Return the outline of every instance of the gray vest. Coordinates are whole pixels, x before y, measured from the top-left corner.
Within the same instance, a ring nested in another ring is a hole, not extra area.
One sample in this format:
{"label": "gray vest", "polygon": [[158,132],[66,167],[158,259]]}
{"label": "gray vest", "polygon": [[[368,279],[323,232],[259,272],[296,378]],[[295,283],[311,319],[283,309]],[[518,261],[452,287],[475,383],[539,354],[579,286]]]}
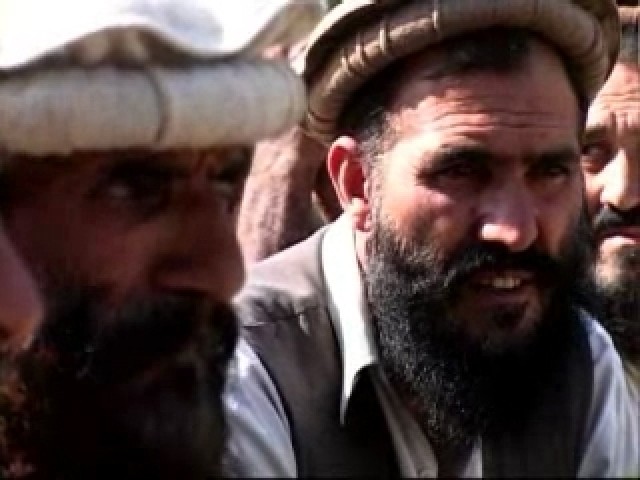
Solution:
{"label": "gray vest", "polygon": [[[320,261],[321,243],[325,230],[321,230],[305,241],[260,263],[250,272],[248,284],[238,301],[244,334],[264,364],[279,392],[290,424],[299,476],[306,477],[356,476],[379,477],[399,476],[389,432],[380,407],[374,399],[372,386],[361,375],[349,404],[345,425],[341,425],[339,415],[342,381],[342,365],[339,347],[327,308],[327,291]],[[503,477],[576,476],[584,443],[584,428],[593,390],[593,370],[591,354],[586,332],[576,321],[567,364],[558,366],[555,377],[549,378],[548,387],[538,408],[525,417],[508,433],[483,437],[483,469],[485,477]]]}

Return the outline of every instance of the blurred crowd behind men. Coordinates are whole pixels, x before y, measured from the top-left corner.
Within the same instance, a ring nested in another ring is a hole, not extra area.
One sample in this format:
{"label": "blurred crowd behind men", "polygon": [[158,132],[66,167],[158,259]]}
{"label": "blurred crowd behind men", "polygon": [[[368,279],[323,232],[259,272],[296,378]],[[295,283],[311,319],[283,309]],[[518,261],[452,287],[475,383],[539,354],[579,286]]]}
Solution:
{"label": "blurred crowd behind men", "polygon": [[254,151],[251,168],[245,186],[238,219],[238,236],[246,264],[252,264],[305,239],[321,227],[338,217],[341,209],[325,167],[326,147],[304,133],[300,127],[296,126],[282,135],[258,143]]}
{"label": "blurred crowd behind men", "polygon": [[598,253],[596,261],[595,276],[601,299],[604,303],[601,318],[623,359],[636,412],[635,424],[640,425],[640,6],[636,0],[618,0],[622,29],[620,53],[615,69],[589,110],[582,162],[586,182],[588,205],[592,219]]}
{"label": "blurred crowd behind men", "polygon": [[232,471],[241,476],[326,476],[330,475],[405,476],[619,476],[640,474],[637,432],[620,358],[604,328],[582,308],[594,291],[588,276],[593,252],[580,163],[581,142],[588,105],[611,72],[619,49],[619,19],[613,0],[533,0],[409,2],[353,0],[334,8],[310,34],[302,68],[310,96],[306,127],[313,136],[329,145],[327,169],[346,214],[311,238],[254,266],[238,302],[250,348],[242,350],[242,369],[232,383],[227,400],[231,430],[230,448]]}
{"label": "blurred crowd behind men", "polygon": [[[258,143],[255,149],[250,172],[247,179],[238,220],[238,234],[245,261],[250,265],[305,239],[321,227],[338,218],[342,210],[326,170],[326,146],[307,135],[297,126],[284,134]],[[265,55],[269,57],[282,57],[293,63],[304,48],[304,40],[293,44],[269,48]],[[337,4],[339,0],[328,1],[331,8]]]}
{"label": "blurred crowd behind men", "polygon": [[[0,2],[0,148],[2,152],[2,211],[5,230],[32,272],[46,302],[46,316],[27,349],[13,356],[2,356],[0,374],[0,477],[5,478],[203,478],[224,473],[220,463],[226,432],[221,400],[228,364],[236,344],[238,325],[229,302],[244,281],[244,270],[235,232],[235,217],[254,141],[282,133],[302,118],[306,100],[304,84],[286,63],[262,59],[261,54],[270,44],[291,43],[304,35],[325,11],[320,0],[239,0],[232,2],[190,0],[77,2],[73,1],[8,0]],[[19,330],[31,330],[39,309],[15,304],[15,318],[3,320],[3,325],[20,322]],[[3,284],[27,283],[23,274],[8,272]],[[31,334],[20,333],[13,343],[24,344]],[[6,253],[3,265],[16,265]],[[3,316],[13,311],[3,304]],[[26,287],[17,300],[31,293]]]}

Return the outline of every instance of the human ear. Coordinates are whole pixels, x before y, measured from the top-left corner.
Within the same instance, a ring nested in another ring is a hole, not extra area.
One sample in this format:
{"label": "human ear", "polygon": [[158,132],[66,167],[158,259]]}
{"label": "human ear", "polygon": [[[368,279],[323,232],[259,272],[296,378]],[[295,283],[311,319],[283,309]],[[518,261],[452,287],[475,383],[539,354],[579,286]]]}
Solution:
{"label": "human ear", "polygon": [[332,143],[327,156],[327,169],[340,203],[345,213],[350,216],[355,229],[364,232],[369,232],[371,224],[370,217],[369,178],[366,174],[361,157],[362,153],[356,140],[347,136],[341,136]]}

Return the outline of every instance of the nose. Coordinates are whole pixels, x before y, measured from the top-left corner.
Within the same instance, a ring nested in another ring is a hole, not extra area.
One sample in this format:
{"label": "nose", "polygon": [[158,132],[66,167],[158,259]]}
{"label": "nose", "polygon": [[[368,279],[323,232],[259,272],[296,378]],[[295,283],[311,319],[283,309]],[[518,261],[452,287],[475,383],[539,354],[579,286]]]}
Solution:
{"label": "nose", "polygon": [[33,279],[22,261],[18,256],[6,235],[0,226],[0,348],[2,352],[16,352],[27,347],[43,316],[43,306],[42,301]]}
{"label": "nose", "polygon": [[481,241],[492,242],[503,244],[512,252],[524,251],[534,243],[538,235],[537,215],[534,203],[524,188],[514,184],[489,193],[479,200],[479,209],[480,217],[479,236]]}
{"label": "nose", "polygon": [[633,152],[627,149],[620,149],[613,160],[606,167],[601,195],[601,202],[612,206],[619,210],[629,210],[640,205],[640,152]]}
{"label": "nose", "polygon": [[229,302],[242,285],[245,277],[244,266],[235,232],[235,223],[232,216],[222,210],[215,200],[202,197],[185,203],[174,216],[173,232],[155,269],[155,277],[154,282],[160,290],[202,295],[219,302]]}

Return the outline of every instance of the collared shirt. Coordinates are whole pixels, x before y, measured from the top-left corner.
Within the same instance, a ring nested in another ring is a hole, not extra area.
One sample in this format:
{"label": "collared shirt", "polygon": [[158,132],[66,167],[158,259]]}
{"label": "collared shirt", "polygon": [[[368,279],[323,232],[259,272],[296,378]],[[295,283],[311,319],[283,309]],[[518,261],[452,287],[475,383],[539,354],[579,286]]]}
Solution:
{"label": "collared shirt", "polygon": [[298,476],[288,420],[274,384],[257,356],[245,340],[240,338],[229,368],[226,387],[223,398],[229,435],[226,454],[223,467],[227,476],[240,478],[253,477],[271,477],[290,478]]}
{"label": "collared shirt", "polygon": [[[342,216],[327,232],[323,240],[321,261],[328,291],[330,315],[339,343],[343,361],[343,379],[341,403],[341,417],[343,421],[356,378],[363,368],[369,366],[374,387],[387,421],[397,455],[400,472],[404,477],[437,477],[437,464],[434,453],[423,432],[396,395],[378,364],[378,354],[371,323],[368,316],[360,268],[357,260],[353,233],[347,216]],[[471,459],[463,474],[472,477],[481,477],[481,465],[478,444],[472,451]]]}
{"label": "collared shirt", "polygon": [[638,406],[640,410],[640,366],[632,364],[629,360],[624,365],[627,376],[628,383],[631,394],[638,402]]}
{"label": "collared shirt", "polygon": [[[328,291],[329,309],[342,356],[343,374],[341,416],[343,420],[358,374],[368,366],[391,433],[401,473],[408,477],[437,477],[438,467],[432,447],[419,426],[398,398],[378,364],[378,355],[371,324],[366,309],[360,271],[356,255],[353,230],[346,215],[329,227],[323,239],[321,261]],[[588,418],[586,446],[578,476],[595,477],[634,475],[640,474],[639,426],[633,424],[631,402],[621,362],[608,335],[594,319],[585,314],[582,319],[589,338],[594,364],[594,393]],[[238,466],[234,472],[244,476],[296,476],[297,470],[286,416],[271,380],[251,350],[239,353],[247,365],[245,372],[250,382],[234,380],[227,398],[235,401],[231,417],[231,463]],[[481,439],[478,439],[466,464],[461,466],[459,472],[462,477],[482,477]],[[242,401],[248,402],[243,409]],[[243,350],[249,347],[243,343]]]}
{"label": "collared shirt", "polygon": [[[625,361],[624,365],[630,399],[630,417],[631,415],[630,429],[635,429],[635,444],[630,445],[630,449],[640,453],[640,365],[631,363],[630,361]],[[640,466],[633,477],[640,477]]]}

